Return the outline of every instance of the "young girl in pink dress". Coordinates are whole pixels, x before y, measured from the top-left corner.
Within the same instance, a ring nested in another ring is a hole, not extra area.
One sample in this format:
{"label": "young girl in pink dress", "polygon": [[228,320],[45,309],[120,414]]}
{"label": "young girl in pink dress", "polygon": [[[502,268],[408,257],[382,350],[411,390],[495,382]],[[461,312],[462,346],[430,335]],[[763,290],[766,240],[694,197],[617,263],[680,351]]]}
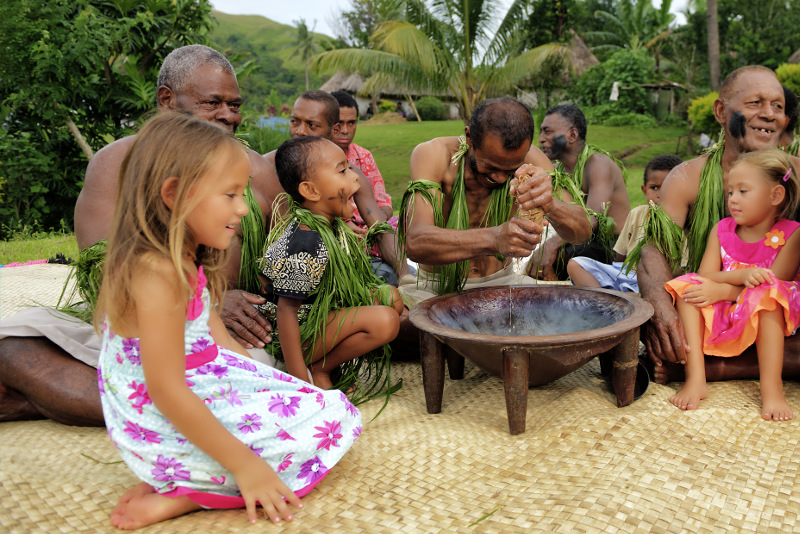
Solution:
{"label": "young girl in pink dress", "polygon": [[111,514],[112,524],[123,529],[136,528],[203,508],[246,508],[250,521],[255,523],[257,503],[274,522],[293,519],[288,505],[302,507],[299,497],[309,492],[342,457],[361,432],[360,413],[339,390],[326,391],[249,358],[248,353],[230,336],[217,313],[224,286],[223,270],[229,246],[242,217],[248,212],[242,196],[249,178],[249,160],[241,144],[232,135],[209,122],[184,114],[163,112],[144,126],[122,164],[118,197],[105,262],[105,273],[99,301],[98,322],[105,316],[98,374],[104,416],[108,432],[126,463],[142,482],[123,495]]}
{"label": "young girl in pink dress", "polygon": [[709,395],[705,379],[704,354],[719,356],[738,356],[755,341],[758,356],[763,419],[780,421],[794,417],[783,393],[782,372],[785,336],[791,335],[800,321],[800,232],[796,231],[800,224],[794,221],[798,212],[798,175],[789,157],[782,151],[772,149],[743,154],[730,169],[726,188],[729,217],[723,219],[712,229],[698,273],[684,275],[667,283],[665,287],[673,296],[690,346],[685,366],[686,380],[683,388],[669,400],[680,409],[696,409],[700,400]]}

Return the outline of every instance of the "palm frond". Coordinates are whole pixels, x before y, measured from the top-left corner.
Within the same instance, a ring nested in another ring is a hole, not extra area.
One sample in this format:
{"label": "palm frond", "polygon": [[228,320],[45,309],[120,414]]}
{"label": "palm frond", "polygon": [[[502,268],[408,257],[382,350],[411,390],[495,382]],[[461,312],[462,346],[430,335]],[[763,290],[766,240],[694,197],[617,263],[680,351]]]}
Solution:
{"label": "palm frond", "polygon": [[491,84],[502,90],[510,88],[525,78],[535,76],[547,65],[552,66],[552,62],[565,66],[571,71],[571,66],[568,46],[556,43],[549,43],[528,51],[510,60],[502,67],[493,71],[491,75]]}
{"label": "palm frond", "polygon": [[492,64],[507,57],[508,51],[513,48],[514,44],[526,17],[527,0],[514,0],[491,41],[488,46],[483,59],[483,63]]}

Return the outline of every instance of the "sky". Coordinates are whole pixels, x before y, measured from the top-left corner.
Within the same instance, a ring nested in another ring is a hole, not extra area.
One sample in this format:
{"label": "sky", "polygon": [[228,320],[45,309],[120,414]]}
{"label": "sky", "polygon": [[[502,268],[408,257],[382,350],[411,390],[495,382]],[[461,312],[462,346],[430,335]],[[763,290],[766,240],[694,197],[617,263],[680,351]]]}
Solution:
{"label": "sky", "polygon": [[[229,14],[238,14],[261,15],[280,23],[293,26],[295,21],[301,18],[305,20],[309,28],[314,28],[315,32],[324,34],[334,37],[334,33],[331,27],[337,14],[346,9],[351,9],[351,0],[210,0],[214,9]],[[685,8],[688,0],[673,0],[671,12],[677,15],[676,22],[680,24],[685,23],[685,18],[681,13]],[[507,6],[511,4],[513,0],[501,0],[501,3]],[[660,0],[654,0],[654,5],[660,5]]]}

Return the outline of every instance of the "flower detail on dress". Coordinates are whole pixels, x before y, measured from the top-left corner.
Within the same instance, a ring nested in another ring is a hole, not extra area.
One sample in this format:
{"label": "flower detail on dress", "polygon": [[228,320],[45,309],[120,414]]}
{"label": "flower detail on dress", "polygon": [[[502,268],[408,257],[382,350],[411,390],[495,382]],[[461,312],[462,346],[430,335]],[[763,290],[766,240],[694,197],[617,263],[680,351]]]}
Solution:
{"label": "flower detail on dress", "polygon": [[222,476],[218,477],[211,477],[210,480],[214,483],[222,485],[225,484],[226,477],[225,476]]}
{"label": "flower detail on dress", "polygon": [[132,406],[139,414],[143,414],[143,406],[152,403],[147,392],[145,383],[138,384],[135,380],[127,386],[135,391],[129,395],[128,399],[135,399]]}
{"label": "flower detail on dress", "polygon": [[323,393],[319,392],[317,392],[315,399],[318,404],[320,405],[321,409],[325,410],[325,405],[326,405]]}
{"label": "flower detail on dress", "polygon": [[278,380],[286,382],[293,382],[294,378],[292,376],[288,375],[274,369],[273,373],[273,377]]}
{"label": "flower detail on dress", "polygon": [[277,469],[277,472],[281,472],[284,471],[290,467],[292,463],[291,460],[293,453],[287,453],[281,460],[281,462]]}
{"label": "flower detail on dress", "polygon": [[270,398],[269,405],[269,411],[278,414],[279,417],[287,417],[294,416],[299,406],[301,397],[294,397],[284,396],[281,394],[277,394]]}
{"label": "flower detail on dress", "polygon": [[228,383],[228,387],[227,392],[224,387],[220,388],[219,392],[214,392],[212,402],[217,399],[224,400],[230,403],[231,406],[242,406],[242,400],[240,399],[245,399],[249,398],[249,395],[239,395],[238,390],[232,388],[232,384]]}
{"label": "flower detail on dress", "polygon": [[343,392],[340,392],[340,398],[345,405],[346,410],[354,417],[357,417],[359,413],[358,409],[354,406]]}
{"label": "flower detail on dress", "polygon": [[205,364],[198,368],[197,369],[197,374],[212,374],[221,379],[227,375],[229,367],[215,364]]}
{"label": "flower detail on dress", "polygon": [[246,414],[241,417],[243,422],[239,423],[238,426],[239,431],[245,434],[249,433],[253,433],[257,431],[262,427],[262,423],[260,423],[261,417],[256,414]]}
{"label": "flower detail on dress", "polygon": [[223,356],[228,365],[234,367],[253,372],[256,371],[256,366],[251,363],[244,360],[228,354],[223,352]]}
{"label": "flower detail on dress", "polygon": [[315,457],[302,464],[300,471],[297,477],[299,479],[306,479],[306,485],[310,484],[321,478],[326,472],[327,468],[318,457]]}
{"label": "flower detail on dress", "polygon": [[167,458],[162,455],[158,455],[157,461],[153,463],[154,469],[151,470],[155,480],[160,481],[164,481],[181,480],[186,481],[190,480],[190,472],[185,469],[180,469],[185,466],[174,458]]}
{"label": "flower detail on dress", "polygon": [[264,449],[262,448],[255,447],[255,446],[251,444],[249,447],[255,454],[260,456]]}
{"label": "flower detail on dress", "polygon": [[360,435],[362,431],[362,427],[361,426],[357,426],[357,427],[353,429],[353,436],[354,440],[358,438]]}
{"label": "flower detail on dress", "polygon": [[339,447],[338,440],[342,438],[341,425],[338,421],[330,421],[332,422],[325,421],[323,427],[313,427],[320,432],[312,436],[315,438],[321,438],[317,446],[317,450],[323,448],[330,451],[330,446]]}
{"label": "flower detail on dress", "polygon": [[193,354],[199,353],[203,351],[213,344],[212,340],[205,338],[201,338],[191,344],[191,350]]}
{"label": "flower detail on dress", "polygon": [[206,285],[207,280],[203,272],[203,268],[201,265],[198,270],[198,277],[195,286],[195,294],[193,299],[189,303],[187,310],[187,319],[192,321],[198,318],[201,314],[203,310],[202,292]]}
{"label": "flower detail on dress", "polygon": [[142,427],[136,423],[130,421],[126,421],[124,431],[129,437],[135,441],[142,442],[155,443],[157,444],[162,442],[162,440],[159,436],[158,432]]}
{"label": "flower detail on dress", "polygon": [[277,434],[277,437],[281,439],[281,441],[285,441],[289,440],[296,441],[294,437],[291,436],[288,432],[283,429],[276,422],[274,426],[278,426],[279,430]]}
{"label": "flower detail on dress", "polygon": [[785,235],[783,231],[779,230],[772,230],[767,233],[764,242],[765,245],[774,249],[777,249],[785,244]]}
{"label": "flower detail on dress", "polygon": [[102,371],[100,367],[98,367],[97,370],[98,380],[98,384],[99,392],[101,395],[105,393],[105,385],[107,381],[107,379],[103,376]]}
{"label": "flower detail on dress", "polygon": [[303,393],[312,393],[316,390],[313,389],[309,386],[302,386],[298,391],[298,392]]}
{"label": "flower detail on dress", "polygon": [[131,338],[124,338],[122,344],[123,350],[130,363],[133,365],[141,365],[140,353],[139,340]]}

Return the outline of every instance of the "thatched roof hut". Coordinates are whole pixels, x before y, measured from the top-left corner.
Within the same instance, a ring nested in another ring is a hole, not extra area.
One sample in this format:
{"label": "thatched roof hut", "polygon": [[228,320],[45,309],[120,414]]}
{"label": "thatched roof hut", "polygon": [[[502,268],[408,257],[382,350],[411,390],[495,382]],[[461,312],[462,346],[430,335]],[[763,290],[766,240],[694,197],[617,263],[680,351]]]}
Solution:
{"label": "thatched roof hut", "polygon": [[572,38],[569,45],[569,60],[574,74],[579,76],[587,69],[592,66],[601,63],[585,44],[583,40],[571,29],[572,34]]}
{"label": "thatched roof hut", "polygon": [[361,88],[364,82],[361,76],[357,74],[352,74],[348,75],[343,72],[338,72],[319,88],[325,92],[344,91],[349,93],[356,94]]}

